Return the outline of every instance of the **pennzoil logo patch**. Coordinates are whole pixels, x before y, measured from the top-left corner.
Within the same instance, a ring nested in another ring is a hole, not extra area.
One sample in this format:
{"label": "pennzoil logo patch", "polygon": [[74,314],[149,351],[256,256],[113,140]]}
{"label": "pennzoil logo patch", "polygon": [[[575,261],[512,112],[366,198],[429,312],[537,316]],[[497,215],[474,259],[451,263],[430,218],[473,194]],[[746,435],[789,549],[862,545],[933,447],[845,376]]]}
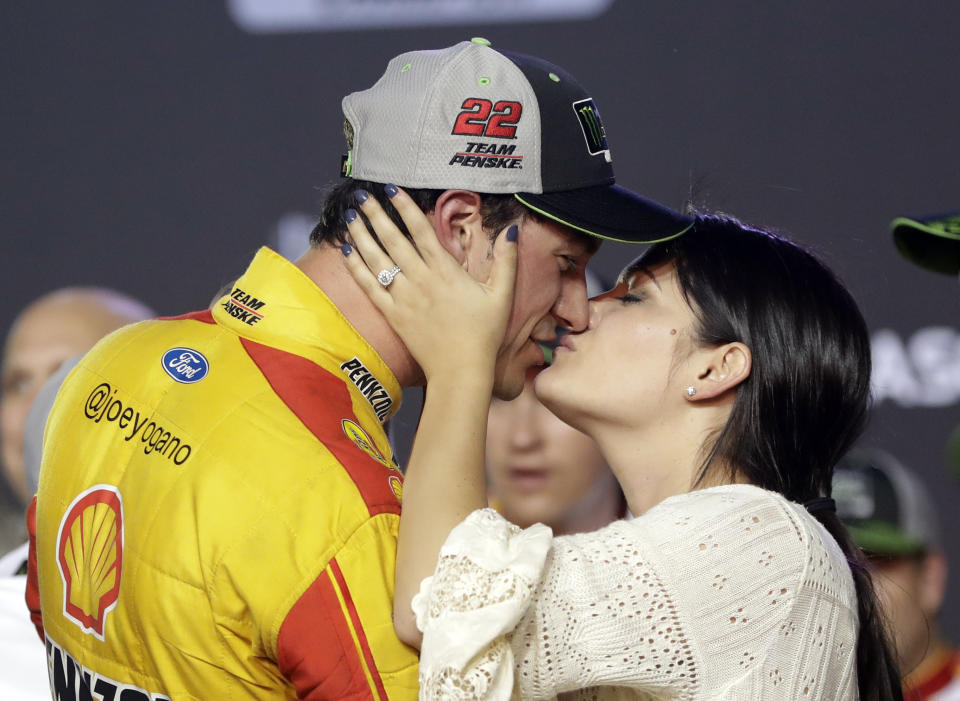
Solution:
{"label": "pennzoil logo patch", "polygon": [[393,400],[390,395],[373,373],[356,357],[340,364],[340,369],[346,374],[348,378],[360,391],[370,404],[381,423],[385,420],[393,405]]}
{"label": "pennzoil logo patch", "polygon": [[107,615],[117,604],[121,581],[123,546],[123,526],[122,499],[116,487],[102,484],[93,486],[77,496],[67,509],[59,525],[57,540],[57,561],[64,589],[63,615],[79,626],[83,632],[104,641],[104,626]]}
{"label": "pennzoil logo patch", "polygon": [[388,478],[388,482],[391,489],[394,493],[398,501],[402,503],[402,493],[403,489],[402,482],[401,478],[395,475],[390,475]]}

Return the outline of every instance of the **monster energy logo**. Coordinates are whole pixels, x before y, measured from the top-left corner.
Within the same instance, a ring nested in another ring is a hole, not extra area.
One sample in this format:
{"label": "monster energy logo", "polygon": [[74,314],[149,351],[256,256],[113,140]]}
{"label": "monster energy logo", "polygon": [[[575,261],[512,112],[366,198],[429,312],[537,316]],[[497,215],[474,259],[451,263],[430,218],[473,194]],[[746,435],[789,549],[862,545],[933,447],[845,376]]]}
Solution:
{"label": "monster energy logo", "polygon": [[592,99],[588,98],[572,104],[579,120],[590,154],[594,155],[608,150],[605,132],[597,109]]}

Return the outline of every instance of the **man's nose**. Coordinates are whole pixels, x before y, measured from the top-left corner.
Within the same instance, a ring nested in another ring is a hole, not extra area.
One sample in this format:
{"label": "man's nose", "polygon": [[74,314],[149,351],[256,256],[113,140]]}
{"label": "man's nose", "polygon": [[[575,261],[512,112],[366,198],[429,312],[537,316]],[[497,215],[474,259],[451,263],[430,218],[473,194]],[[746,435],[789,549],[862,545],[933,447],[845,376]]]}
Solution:
{"label": "man's nose", "polygon": [[606,309],[616,301],[610,296],[610,292],[605,294],[589,300],[589,314],[587,328],[591,329],[595,327],[602,317]]}
{"label": "man's nose", "polygon": [[589,319],[589,310],[585,280],[582,276],[578,279],[565,281],[561,290],[561,294],[552,310],[558,324],[575,332],[583,331],[586,327]]}

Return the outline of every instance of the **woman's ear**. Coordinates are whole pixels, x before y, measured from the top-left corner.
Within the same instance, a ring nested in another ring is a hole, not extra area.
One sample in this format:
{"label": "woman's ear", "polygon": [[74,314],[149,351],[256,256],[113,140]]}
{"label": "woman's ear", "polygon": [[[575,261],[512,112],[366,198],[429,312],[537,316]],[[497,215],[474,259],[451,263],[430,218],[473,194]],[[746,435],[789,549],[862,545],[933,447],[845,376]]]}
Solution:
{"label": "woman's ear", "polygon": [[479,193],[463,190],[446,190],[438,197],[434,210],[434,228],[439,242],[458,262],[463,263],[467,260],[470,249],[478,241],[485,241],[482,225],[481,205],[482,201]]}
{"label": "woman's ear", "polygon": [[687,389],[685,393],[688,400],[693,401],[717,398],[729,390],[735,388],[749,376],[752,368],[752,355],[749,348],[744,343],[732,342],[704,351],[699,363],[699,371],[695,381]]}

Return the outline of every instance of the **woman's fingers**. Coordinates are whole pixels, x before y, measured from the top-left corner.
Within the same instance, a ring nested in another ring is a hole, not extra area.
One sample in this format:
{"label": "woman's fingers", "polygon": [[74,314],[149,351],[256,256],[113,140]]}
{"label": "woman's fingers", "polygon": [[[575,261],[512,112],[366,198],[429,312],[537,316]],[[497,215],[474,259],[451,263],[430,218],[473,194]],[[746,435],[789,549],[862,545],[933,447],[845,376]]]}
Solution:
{"label": "woman's fingers", "polygon": [[[415,246],[408,240],[387,214],[376,199],[363,190],[358,190],[356,194],[357,201],[370,223],[385,250],[392,260],[404,270],[410,273],[424,264]],[[397,186],[387,185],[386,190],[388,195],[392,195],[394,200],[398,199],[399,194]],[[420,216],[424,220],[432,233],[433,227],[420,212]],[[404,193],[403,197],[410,201],[408,196]]]}
{"label": "woman's fingers", "polygon": [[[420,208],[405,191],[393,185],[386,185],[386,192],[391,199],[391,203],[400,215],[412,237],[420,254],[424,260],[431,264],[436,260],[448,261],[450,257],[446,250],[441,246],[435,232],[433,225]],[[379,227],[374,229],[379,232]]]}
{"label": "woman's fingers", "polygon": [[381,247],[369,232],[356,211],[352,209],[348,209],[345,214],[346,224],[356,250],[368,269],[375,276],[381,271],[389,271],[393,269],[395,264],[393,260]]}
{"label": "woman's fingers", "polygon": [[345,258],[345,263],[348,269],[358,284],[368,296],[378,309],[389,319],[394,302],[387,288],[380,283],[364,258],[359,255],[350,244],[343,244],[340,249]]}
{"label": "woman's fingers", "polygon": [[496,297],[512,300],[516,280],[518,248],[517,244],[518,232],[518,225],[513,224],[498,236],[494,245],[494,260],[491,272],[487,283]]}

